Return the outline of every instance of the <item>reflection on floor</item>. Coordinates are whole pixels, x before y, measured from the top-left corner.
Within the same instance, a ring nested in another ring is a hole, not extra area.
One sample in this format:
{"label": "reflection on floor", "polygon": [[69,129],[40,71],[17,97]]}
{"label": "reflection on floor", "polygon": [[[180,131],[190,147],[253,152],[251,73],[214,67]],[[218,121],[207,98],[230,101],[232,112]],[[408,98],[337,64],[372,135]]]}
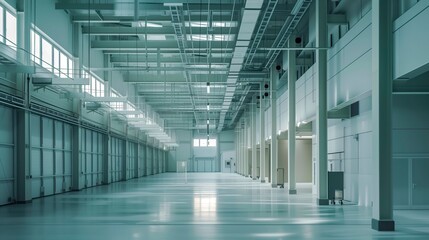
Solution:
{"label": "reflection on floor", "polygon": [[254,238],[269,239],[429,239],[429,211],[395,211],[397,231],[392,233],[377,232],[370,229],[370,209],[353,205],[319,207],[312,203],[315,199],[308,189],[298,189],[299,193],[295,196],[289,196],[286,189],[272,189],[269,184],[263,184],[235,174],[209,173],[188,174],[187,184],[183,174],[170,173],[133,180],[34,200],[32,204],[0,207],[0,239],[80,240],[89,239],[176,239],[250,239]]}

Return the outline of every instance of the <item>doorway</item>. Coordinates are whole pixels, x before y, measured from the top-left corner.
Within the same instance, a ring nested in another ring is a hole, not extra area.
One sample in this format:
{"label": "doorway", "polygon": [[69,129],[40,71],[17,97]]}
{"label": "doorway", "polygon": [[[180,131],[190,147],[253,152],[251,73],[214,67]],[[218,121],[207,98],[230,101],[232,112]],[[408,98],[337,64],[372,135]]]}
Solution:
{"label": "doorway", "polygon": [[393,201],[395,209],[429,209],[429,176],[427,173],[429,169],[429,156],[425,157],[409,157],[393,158],[392,179],[393,177]]}

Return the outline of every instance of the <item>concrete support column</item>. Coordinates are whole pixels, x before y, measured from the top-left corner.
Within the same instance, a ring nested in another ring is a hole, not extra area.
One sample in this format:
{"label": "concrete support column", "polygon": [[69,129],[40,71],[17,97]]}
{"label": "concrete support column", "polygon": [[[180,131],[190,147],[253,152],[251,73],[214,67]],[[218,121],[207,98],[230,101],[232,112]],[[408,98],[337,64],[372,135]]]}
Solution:
{"label": "concrete support column", "polygon": [[150,148],[148,145],[148,141],[149,139],[147,136],[147,139],[145,147],[146,148],[145,155],[145,171],[146,171],[145,175],[147,176],[151,175],[150,172],[151,174],[149,167],[149,159],[148,159]]}
{"label": "concrete support column", "polygon": [[251,134],[251,139],[252,159],[252,179],[255,180],[256,180],[258,175],[257,166],[256,156],[257,152],[256,135],[256,103],[254,103],[250,106],[252,106],[251,117],[252,121]]}
{"label": "concrete support column", "polygon": [[[296,153],[296,86],[295,88],[297,78],[296,71],[296,52],[292,50],[288,50],[288,95],[289,99],[288,104],[288,109],[289,113],[288,120],[288,188],[289,194],[297,194],[296,185],[296,171],[295,167]],[[291,48],[295,47],[294,37],[289,39],[289,47]]]}
{"label": "concrete support column", "polygon": [[[107,134],[103,136],[103,154],[102,159],[103,173],[104,171],[103,178],[103,184],[109,184],[109,179],[111,178],[110,174],[109,161],[109,154],[111,151],[110,147],[110,143],[111,135],[110,137],[112,117],[110,112],[106,112],[103,117],[107,132]],[[74,65],[74,69],[75,67],[74,73],[76,77],[81,75],[80,70],[82,66],[80,66],[81,62],[79,60],[81,46],[80,46],[79,36],[81,35],[81,28],[80,24],[74,23],[73,26],[73,55],[75,58]],[[108,70],[104,72],[105,86],[105,96],[110,96],[111,84],[111,74]],[[110,62],[110,58],[107,54],[104,58],[104,67],[109,67]],[[79,43],[75,43],[75,41],[79,42]],[[79,85],[77,88],[81,88]]]}
{"label": "concrete support column", "polygon": [[155,166],[155,160],[156,158],[155,153],[154,140],[152,137],[152,145],[151,149],[152,153],[152,161],[151,159],[152,165],[151,169],[152,175],[156,175]]}
{"label": "concrete support column", "polygon": [[[320,49],[316,51],[316,65],[318,76],[318,96],[317,100],[318,106],[316,114],[317,141],[318,147],[317,155],[318,161],[317,167],[318,171],[317,185],[318,187],[318,199],[317,203],[320,205],[328,205],[329,203],[328,197],[327,156],[327,54],[326,50]],[[327,1],[323,0],[316,0],[316,46],[320,48],[326,48],[327,46],[328,35],[327,30]]]}
{"label": "concrete support column", "polygon": [[107,135],[103,135],[102,140],[102,166],[104,174],[103,173],[102,180],[103,178],[102,183],[106,185],[109,184],[109,176],[110,172],[109,165],[109,154],[110,140],[110,136],[108,133]]}
{"label": "concrete support column", "polygon": [[20,109],[16,111],[16,119],[17,127],[16,125],[17,135],[16,143],[17,149],[17,203],[30,203],[32,200],[32,177],[30,172],[31,160],[31,139],[30,135],[31,131],[31,125],[30,121],[31,115],[27,110],[22,110]]}
{"label": "concrete support column", "polygon": [[74,191],[78,191],[82,189],[83,187],[83,180],[82,182],[83,173],[81,170],[81,150],[82,128],[78,125],[72,127],[72,190]]}
{"label": "concrete support column", "polygon": [[[72,36],[73,40],[72,44],[73,64],[73,78],[81,77],[82,75],[81,68],[82,70],[82,61],[80,61],[81,49],[82,49],[81,42],[82,32],[80,23],[73,23],[72,30]],[[77,88],[78,92],[82,91],[80,86],[75,86],[75,88]],[[110,73],[107,71],[105,71],[105,75]],[[106,75],[104,79],[108,81],[109,78],[106,78]]]}
{"label": "concrete support column", "polygon": [[128,125],[126,125],[125,128],[125,134],[126,138],[123,141],[122,147],[123,147],[122,155],[122,159],[121,163],[122,167],[122,181],[126,181],[127,179],[128,163],[127,165],[128,159],[128,149],[129,145],[128,138]]}
{"label": "concrete support column", "polygon": [[246,165],[245,158],[245,145],[246,147],[245,140],[245,122],[244,117],[242,121],[241,138],[241,150],[242,168],[242,175],[245,176],[245,163]]}
{"label": "concrete support column", "polygon": [[139,149],[139,140],[140,130],[138,130],[137,140],[135,144],[134,145],[134,176],[132,177],[137,178],[139,177],[139,158],[140,154]]}
{"label": "concrete support column", "polygon": [[392,98],[393,46],[392,0],[372,0],[372,71],[373,75],[372,86],[372,119],[373,130],[372,134],[373,138],[373,166],[372,197],[373,195],[372,220],[372,228],[379,231],[395,231],[395,224],[393,220],[392,185],[392,178],[391,174],[392,162],[392,144],[391,140],[392,132]]}
{"label": "concrete support column", "polygon": [[246,112],[245,116],[244,129],[244,149],[243,147],[244,153],[244,158],[245,166],[244,173],[245,177],[248,177],[250,175],[249,170],[248,147],[249,146],[248,137],[249,133],[248,132],[248,126],[249,122],[248,118],[248,114]]}
{"label": "concrete support column", "polygon": [[158,173],[162,173],[161,170],[162,165],[162,161],[160,152],[160,148],[158,148],[156,149],[157,159],[157,166],[158,164],[157,169],[158,169],[157,171]]}
{"label": "concrete support column", "polygon": [[270,83],[271,91],[271,107],[272,111],[271,116],[271,183],[273,188],[277,187],[278,181],[277,173],[278,163],[278,151],[277,128],[277,94],[276,94],[278,78],[279,78],[279,73],[272,66],[271,73],[271,85]]}
{"label": "concrete support column", "polygon": [[262,97],[264,93],[263,89],[265,84],[261,84],[260,90],[260,127],[260,175],[261,183],[265,183],[265,101]]}
{"label": "concrete support column", "polygon": [[240,174],[244,176],[244,126],[244,121],[240,121],[240,130],[239,134],[240,142],[239,148],[240,154]]}
{"label": "concrete support column", "polygon": [[31,55],[29,54],[31,51],[31,44],[30,31],[33,18],[33,14],[34,2],[31,0],[17,0],[16,5],[17,12],[16,14],[17,26],[17,30],[16,34],[17,38],[17,42],[16,43],[18,48],[17,53],[17,57],[20,62],[26,65],[30,65]]}
{"label": "concrete support column", "polygon": [[240,174],[240,142],[239,138],[240,134],[238,125],[240,124],[238,122],[237,125],[235,129],[235,138],[236,154],[236,173]]}
{"label": "concrete support column", "polygon": [[[15,117],[16,121],[16,132],[17,136],[16,141],[16,147],[17,161],[16,165],[17,171],[16,179],[17,189],[17,203],[30,203],[32,200],[32,178],[30,169],[31,163],[31,114],[27,109],[29,108],[31,97],[32,86],[26,74],[18,74],[16,75],[18,89],[22,91],[25,102],[25,109],[17,109]],[[28,65],[30,64],[30,55],[26,53],[30,51],[30,30],[32,15],[32,1],[18,0],[16,5],[17,13],[17,46],[19,50],[17,52],[17,59],[22,63]]]}

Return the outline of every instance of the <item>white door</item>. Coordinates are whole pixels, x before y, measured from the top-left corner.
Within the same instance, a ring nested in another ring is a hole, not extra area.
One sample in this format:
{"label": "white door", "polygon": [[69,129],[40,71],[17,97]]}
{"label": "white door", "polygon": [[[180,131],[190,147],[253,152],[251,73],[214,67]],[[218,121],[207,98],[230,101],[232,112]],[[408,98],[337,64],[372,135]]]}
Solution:
{"label": "white door", "polygon": [[411,185],[412,193],[412,204],[413,208],[419,208],[417,209],[423,208],[428,209],[429,207],[429,158],[416,158],[412,160],[412,181]]}
{"label": "white door", "polygon": [[394,158],[393,161],[392,175],[393,183],[393,201],[395,209],[429,209],[429,158]]}

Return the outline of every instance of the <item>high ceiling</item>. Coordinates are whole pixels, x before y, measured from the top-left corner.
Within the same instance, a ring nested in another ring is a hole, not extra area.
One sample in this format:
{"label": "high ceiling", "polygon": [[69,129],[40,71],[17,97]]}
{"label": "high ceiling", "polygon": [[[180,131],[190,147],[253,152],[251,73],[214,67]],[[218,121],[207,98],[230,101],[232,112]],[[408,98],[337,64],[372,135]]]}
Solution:
{"label": "high ceiling", "polygon": [[207,119],[211,131],[233,128],[245,105],[258,91],[260,83],[269,79],[268,67],[277,60],[280,51],[274,49],[284,47],[287,39],[295,28],[311,1],[307,0],[198,0],[91,0],[58,0],[55,9],[67,11],[72,17],[73,21],[82,24],[82,33],[91,39],[91,48],[103,52],[110,64],[100,71],[119,71],[129,86],[128,97],[136,97],[152,107],[165,121],[165,129],[207,129]]}

